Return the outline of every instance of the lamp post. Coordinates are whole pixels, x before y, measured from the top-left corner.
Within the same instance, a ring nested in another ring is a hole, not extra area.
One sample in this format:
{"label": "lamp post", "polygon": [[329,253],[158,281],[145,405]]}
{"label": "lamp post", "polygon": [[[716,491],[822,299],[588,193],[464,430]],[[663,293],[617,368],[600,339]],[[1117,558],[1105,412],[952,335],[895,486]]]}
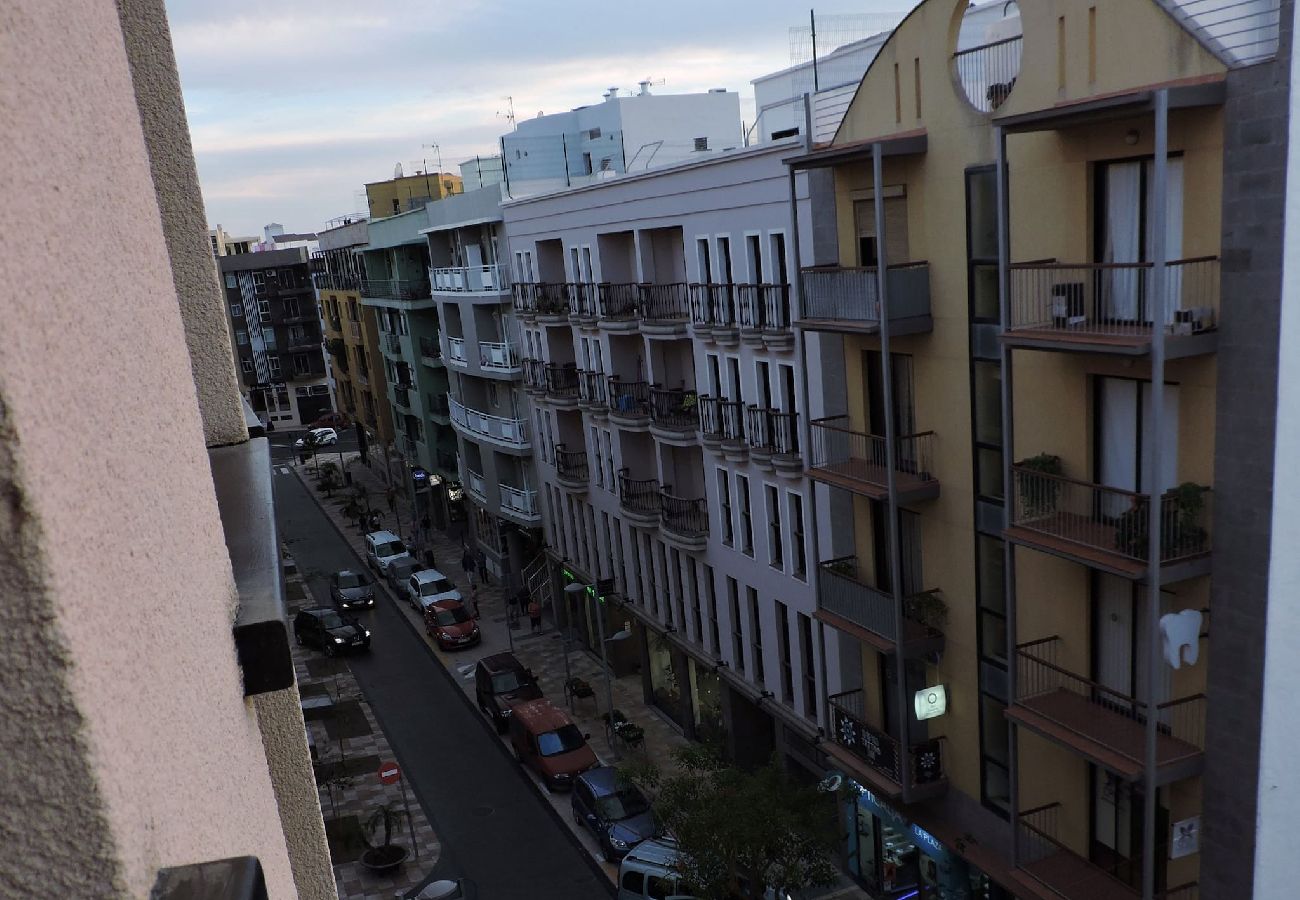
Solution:
{"label": "lamp post", "polygon": [[[631,630],[626,627],[606,638],[603,612],[604,602],[602,597],[596,596],[596,604],[598,631],[601,641],[601,660],[605,678],[607,706],[607,739],[611,755],[616,761],[622,759],[613,745],[614,729],[612,690],[612,673],[609,667],[607,657],[607,643],[624,640],[631,636]],[[594,593],[594,587],[575,582],[565,587],[565,593],[572,595],[579,595],[589,590]]]}

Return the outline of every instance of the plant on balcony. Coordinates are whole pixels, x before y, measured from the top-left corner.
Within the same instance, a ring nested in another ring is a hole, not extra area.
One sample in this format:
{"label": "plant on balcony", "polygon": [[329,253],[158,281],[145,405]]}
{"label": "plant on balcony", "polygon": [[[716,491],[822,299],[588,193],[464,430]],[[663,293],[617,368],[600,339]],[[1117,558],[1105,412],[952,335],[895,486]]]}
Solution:
{"label": "plant on balcony", "polygon": [[[1019,498],[1021,515],[1030,518],[1036,518],[1051,515],[1056,511],[1060,493],[1060,483],[1053,478],[1038,478],[1018,470],[1015,474],[1017,481],[1017,494]],[[1059,477],[1064,474],[1060,456],[1046,453],[1040,453],[1034,456],[1025,458],[1015,464],[1018,469]]]}
{"label": "plant on balcony", "polygon": [[904,598],[904,613],[905,617],[935,631],[942,631],[946,625],[948,610],[945,602],[938,591],[929,591]]}
{"label": "plant on balcony", "polygon": [[823,564],[823,568],[830,573],[844,577],[856,580],[857,576],[856,560],[851,557],[831,560]]}
{"label": "plant on balcony", "polygon": [[[391,872],[404,862],[409,852],[406,847],[393,844],[391,840],[394,828],[405,817],[405,813],[387,804],[383,804],[374,811],[367,820],[364,827],[368,849],[362,854],[362,864],[375,873]],[[383,840],[375,842],[382,828]]]}
{"label": "plant on balcony", "polygon": [[[1204,495],[1210,488],[1191,482],[1184,482],[1161,495],[1161,560],[1169,560],[1204,552],[1206,548],[1208,533],[1200,523],[1204,504]],[[1149,551],[1149,523],[1150,512],[1148,504],[1136,502],[1116,519],[1115,544],[1117,550],[1128,557],[1147,560]]]}

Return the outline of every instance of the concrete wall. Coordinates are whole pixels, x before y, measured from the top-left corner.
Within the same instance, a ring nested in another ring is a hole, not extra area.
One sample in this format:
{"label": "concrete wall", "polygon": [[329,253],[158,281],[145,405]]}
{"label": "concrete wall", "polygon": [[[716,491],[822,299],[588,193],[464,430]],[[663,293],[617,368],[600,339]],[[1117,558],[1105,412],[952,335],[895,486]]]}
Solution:
{"label": "concrete wall", "polygon": [[[14,1],[0,10],[0,28],[8,37],[0,78],[15,89],[0,93],[6,138],[0,156],[0,276],[6,284],[24,287],[27,304],[9,311],[0,376],[0,578],[21,592],[22,602],[0,604],[0,624],[11,650],[0,677],[7,712],[0,720],[0,753],[7,775],[0,783],[0,830],[10,836],[4,884],[16,896],[145,896],[159,868],[248,853],[260,857],[272,897],[298,897],[257,715],[244,696],[230,630],[237,598],[205,453],[205,429],[193,382],[211,370],[214,380],[208,432],[215,441],[238,436],[231,409],[229,357],[219,344],[202,367],[191,358],[178,287],[186,304],[212,296],[212,263],[199,267],[191,243],[205,241],[206,227],[192,220],[193,198],[175,197],[161,213],[155,189],[185,191],[187,180],[162,178],[150,158],[176,142],[146,143],[127,51],[160,52],[144,35],[163,40],[160,5],[124,4],[123,16],[143,18],[124,43],[117,7],[106,0]],[[168,246],[164,220],[195,229],[194,241]],[[62,267],[85,277],[49,279],[54,253]],[[51,415],[76,396],[76,416]],[[164,131],[165,112],[155,111],[151,133]],[[198,317],[212,329],[220,308]],[[96,165],[86,166],[87,148],[94,148]],[[51,184],[67,202],[51,202]]]}

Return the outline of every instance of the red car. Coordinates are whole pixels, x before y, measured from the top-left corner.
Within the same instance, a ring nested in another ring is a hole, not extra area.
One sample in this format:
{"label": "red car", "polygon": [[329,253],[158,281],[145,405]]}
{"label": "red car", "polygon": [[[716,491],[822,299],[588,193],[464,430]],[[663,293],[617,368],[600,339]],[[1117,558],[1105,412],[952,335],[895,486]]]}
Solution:
{"label": "red car", "polygon": [[331,412],[323,415],[309,425],[309,429],[328,427],[339,429],[350,427],[352,423],[348,415],[343,412]]}
{"label": "red car", "polygon": [[437,643],[439,647],[445,650],[464,648],[479,643],[481,639],[481,633],[477,624],[473,618],[459,601],[449,599],[435,602],[428,607],[425,612],[426,631]]}

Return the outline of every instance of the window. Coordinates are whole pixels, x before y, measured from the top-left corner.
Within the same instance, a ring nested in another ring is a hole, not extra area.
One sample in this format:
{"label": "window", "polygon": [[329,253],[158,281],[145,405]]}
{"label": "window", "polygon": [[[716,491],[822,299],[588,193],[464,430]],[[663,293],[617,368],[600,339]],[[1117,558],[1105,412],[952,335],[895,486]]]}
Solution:
{"label": "window", "polygon": [[614,561],[614,575],[617,587],[621,594],[627,595],[625,570],[626,558],[623,532],[620,518],[613,517],[613,529],[616,541],[613,550],[616,555]]}
{"label": "window", "polygon": [[776,601],[778,649],[781,667],[780,699],[787,704],[793,704],[793,674],[790,644],[788,608],[783,602]]}
{"label": "window", "polygon": [[751,645],[754,661],[753,665],[755,681],[762,686],[765,682],[764,665],[762,646],[762,626],[757,589],[746,586],[750,618],[751,636]]}
{"label": "window", "polygon": [[290,318],[298,317],[302,314],[297,298],[290,298],[286,298],[282,301],[283,315]]}
{"label": "window", "polygon": [[714,571],[710,565],[704,563],[704,572],[708,625],[708,631],[704,638],[705,648],[712,654],[716,656],[720,655],[720,646],[716,589]]}
{"label": "window", "polygon": [[803,499],[801,494],[792,491],[787,494],[788,500],[791,532],[792,574],[803,581],[807,579],[807,565],[804,526]]}
{"label": "window", "polygon": [[686,557],[686,585],[685,596],[691,612],[692,635],[695,641],[700,644],[707,644],[702,629],[701,600],[698,580],[697,563],[694,558]]}
{"label": "window", "polygon": [[268,359],[271,375],[274,377],[280,377],[280,361],[278,356],[269,356]]}
{"label": "window", "polygon": [[299,376],[310,374],[311,370],[310,359],[307,354],[294,354],[292,358],[294,374]]}
{"label": "window", "polygon": [[594,424],[590,428],[590,438],[591,452],[596,454],[595,467],[595,479],[598,486],[604,487],[604,465],[603,460],[600,456],[600,450],[601,450],[599,430]]}
{"label": "window", "polygon": [[237,288],[237,281],[236,277],[232,272],[225,275],[225,284],[228,289],[233,289]]}
{"label": "window", "polygon": [[260,321],[265,323],[271,321],[270,304],[268,300],[259,300],[258,305]]}
{"label": "window", "polygon": [[232,317],[243,317],[243,309],[241,304],[237,303],[230,303],[230,310]]}
{"label": "window", "polygon": [[594,140],[599,139],[602,135],[601,128],[597,127],[587,130],[587,136],[589,140]]}
{"label": "window", "polygon": [[708,139],[706,135],[705,137],[698,137],[694,138],[694,151],[708,151]]}
{"label": "window", "polygon": [[237,344],[241,346],[245,346],[249,344],[249,337],[248,332],[241,330],[235,331]]}
{"label": "window", "polygon": [[275,333],[272,328],[262,328],[262,339],[265,346],[268,350],[276,349],[276,342]]}
{"label": "window", "polygon": [[779,570],[783,570],[784,562],[784,554],[781,515],[781,508],[778,489],[771,485],[764,485],[766,514],[768,524],[769,566]]}
{"label": "window", "polygon": [[612,452],[612,439],[610,430],[604,430],[601,435],[603,443],[604,461],[607,469],[606,485],[608,490],[612,493],[617,493],[617,481],[615,475],[615,469],[614,456]]}
{"label": "window", "polygon": [[804,715],[814,721],[817,717],[817,699],[813,629],[811,618],[803,613],[796,613],[800,637],[804,698]]}
{"label": "window", "polygon": [[744,645],[742,629],[742,617],[738,583],[735,578],[727,575],[726,579],[731,621],[733,665],[737,673],[743,674],[745,670],[744,655]]}
{"label": "window", "polygon": [[727,546],[732,546],[734,542],[734,530],[733,523],[729,473],[719,466],[716,471],[719,501],[719,513],[721,529],[722,543]]}
{"label": "window", "polygon": [[486,390],[489,405],[493,408],[498,408],[500,404],[499,391],[495,381],[488,381],[486,384]]}
{"label": "window", "polygon": [[[637,532],[631,531],[631,563],[632,567],[631,572],[634,583],[638,591],[642,591],[642,584],[641,582],[643,570],[640,544],[640,540]],[[644,606],[644,593],[641,593],[640,601]],[[622,536],[620,531],[620,542]]]}
{"label": "window", "polygon": [[749,556],[754,557],[753,535],[749,483],[748,477],[737,473],[736,477],[740,508],[741,534],[741,551]]}
{"label": "window", "polygon": [[254,370],[253,360],[246,358],[241,358],[241,368],[244,373],[251,374]]}

